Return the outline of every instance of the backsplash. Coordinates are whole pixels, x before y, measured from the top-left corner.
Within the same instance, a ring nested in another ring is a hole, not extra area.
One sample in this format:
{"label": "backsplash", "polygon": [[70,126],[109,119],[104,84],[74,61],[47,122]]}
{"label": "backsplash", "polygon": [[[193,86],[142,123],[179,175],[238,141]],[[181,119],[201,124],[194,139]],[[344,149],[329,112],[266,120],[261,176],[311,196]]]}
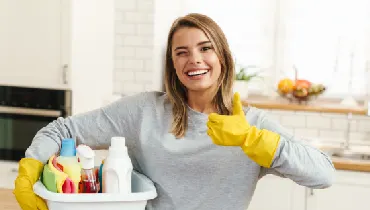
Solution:
{"label": "backsplash", "polygon": [[350,145],[365,145],[370,146],[370,117],[367,116],[353,115],[351,120],[348,120],[347,114],[318,113],[314,112],[292,111],[266,110],[270,118],[277,121],[297,135],[309,139],[318,139],[327,142],[340,144],[348,138]]}
{"label": "backsplash", "polygon": [[114,88],[114,94],[132,94],[143,91],[152,89],[153,81],[153,59],[154,25],[153,21],[154,7],[154,0],[116,0],[115,19],[116,23],[115,52]]}

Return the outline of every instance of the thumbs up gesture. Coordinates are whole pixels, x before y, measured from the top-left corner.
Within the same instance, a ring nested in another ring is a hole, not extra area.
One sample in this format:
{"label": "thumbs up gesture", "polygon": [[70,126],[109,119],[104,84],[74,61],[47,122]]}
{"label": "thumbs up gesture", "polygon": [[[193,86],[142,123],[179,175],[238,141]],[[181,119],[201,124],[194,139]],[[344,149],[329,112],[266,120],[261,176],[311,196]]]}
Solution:
{"label": "thumbs up gesture", "polygon": [[209,114],[207,125],[208,129],[207,133],[211,138],[214,143],[218,145],[229,146],[241,146],[244,142],[246,138],[246,135],[250,126],[245,117],[245,116],[239,94],[235,92],[233,102],[233,115],[220,115],[215,113]]}
{"label": "thumbs up gesture", "polygon": [[276,133],[263,129],[261,130],[256,127],[249,124],[246,119],[242,107],[239,94],[235,92],[233,102],[233,115],[220,115],[213,113],[209,115],[207,125],[208,128],[207,133],[215,144],[222,146],[240,146],[246,155],[260,165],[269,168],[271,165],[275,155],[275,153],[280,141],[280,135]]}

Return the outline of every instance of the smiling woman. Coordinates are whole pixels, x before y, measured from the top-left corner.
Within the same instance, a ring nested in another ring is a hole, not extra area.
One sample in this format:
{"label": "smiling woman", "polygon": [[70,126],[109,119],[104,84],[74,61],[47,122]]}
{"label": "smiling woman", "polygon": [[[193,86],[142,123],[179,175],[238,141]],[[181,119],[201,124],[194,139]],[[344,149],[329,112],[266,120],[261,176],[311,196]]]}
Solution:
{"label": "smiling woman", "polygon": [[330,186],[332,181],[333,166],[328,156],[315,148],[305,144],[282,126],[268,118],[267,113],[252,107],[243,107],[238,93],[233,96],[232,84],[234,80],[234,65],[227,41],[219,26],[210,18],[201,14],[189,14],[175,20],[169,33],[166,58],[166,92],[147,92],[125,97],[100,109],[66,118],[60,118],[40,130],[36,135],[26,153],[26,158],[20,161],[20,172],[16,181],[15,194],[18,201],[24,206],[28,205],[41,206],[42,202],[35,204],[36,198],[32,191],[32,185],[39,177],[43,166],[48,158],[57,152],[62,138],[79,138],[79,143],[94,147],[110,144],[110,139],[115,136],[124,136],[126,145],[135,170],[145,175],[155,183],[158,194],[157,198],[149,201],[146,209],[155,210],[169,209],[184,210],[203,210],[246,209],[251,201],[258,180],[266,174],[274,174],[291,179],[298,184],[314,188],[324,188]]}
{"label": "smiling woman", "polygon": [[166,90],[169,94],[169,98],[173,104],[174,120],[172,130],[176,136],[182,137],[187,126],[186,111],[186,103],[196,111],[207,113],[216,112],[222,114],[231,114],[231,96],[234,74],[234,65],[228,43],[224,34],[220,27],[212,20],[206,16],[199,14],[190,14],[172,23],[173,24],[168,37],[168,46],[166,56],[166,63],[165,78]]}

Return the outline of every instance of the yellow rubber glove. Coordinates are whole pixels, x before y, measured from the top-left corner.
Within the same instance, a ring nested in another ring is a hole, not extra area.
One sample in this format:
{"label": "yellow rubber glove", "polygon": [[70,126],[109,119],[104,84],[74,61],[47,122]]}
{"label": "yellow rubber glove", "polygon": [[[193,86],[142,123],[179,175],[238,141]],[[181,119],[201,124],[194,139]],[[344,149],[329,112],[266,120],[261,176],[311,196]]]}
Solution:
{"label": "yellow rubber glove", "polygon": [[22,158],[19,163],[19,172],[18,176],[15,181],[15,188],[13,192],[20,206],[24,210],[48,210],[47,206],[44,200],[38,196],[33,192],[33,186],[38,180],[40,176],[43,169],[43,165],[40,161],[30,158]]}
{"label": "yellow rubber glove", "polygon": [[208,129],[207,133],[215,144],[223,146],[240,146],[246,155],[248,156],[258,164],[264,167],[270,167],[280,140],[280,135],[270,131],[262,129],[262,130],[250,125],[246,120],[239,94],[235,92],[233,102],[233,115],[220,115],[213,113],[209,115],[207,125]]}

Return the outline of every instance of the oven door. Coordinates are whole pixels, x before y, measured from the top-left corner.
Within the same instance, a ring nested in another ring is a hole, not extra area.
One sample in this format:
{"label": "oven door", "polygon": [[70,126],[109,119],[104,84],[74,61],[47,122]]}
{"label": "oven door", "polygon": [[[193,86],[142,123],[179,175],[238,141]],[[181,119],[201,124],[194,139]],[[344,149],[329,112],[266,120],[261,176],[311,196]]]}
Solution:
{"label": "oven door", "polygon": [[46,110],[38,109],[22,108],[14,107],[0,106],[0,160],[4,160],[17,161],[24,157],[26,149],[31,145],[32,140],[40,129],[46,126],[51,122],[62,116],[62,112],[57,110]]}

